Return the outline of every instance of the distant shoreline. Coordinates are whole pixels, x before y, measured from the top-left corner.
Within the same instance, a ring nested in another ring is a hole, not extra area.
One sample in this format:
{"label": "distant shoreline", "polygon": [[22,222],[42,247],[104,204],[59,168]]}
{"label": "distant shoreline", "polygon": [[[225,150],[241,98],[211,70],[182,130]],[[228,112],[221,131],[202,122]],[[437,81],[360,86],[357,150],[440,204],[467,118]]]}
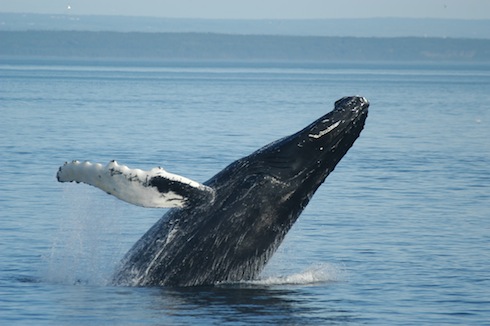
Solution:
{"label": "distant shoreline", "polygon": [[225,62],[294,62],[317,63],[340,62],[405,62],[438,63],[442,62],[455,63],[490,63],[490,40],[479,39],[431,38],[403,37],[395,38],[378,38],[303,36],[241,35],[206,33],[158,33],[124,32],[56,31],[0,31],[0,58],[59,58],[77,60],[89,60],[87,59],[130,61],[202,61]]}
{"label": "distant shoreline", "polygon": [[332,19],[204,19],[125,16],[96,15],[56,14],[0,13],[0,30],[7,31],[47,30],[52,31],[96,31],[162,33],[187,33],[191,32],[204,33],[243,35],[309,36],[352,37],[414,37],[490,39],[490,20],[439,19],[423,18],[404,18],[388,17],[382,18]]}

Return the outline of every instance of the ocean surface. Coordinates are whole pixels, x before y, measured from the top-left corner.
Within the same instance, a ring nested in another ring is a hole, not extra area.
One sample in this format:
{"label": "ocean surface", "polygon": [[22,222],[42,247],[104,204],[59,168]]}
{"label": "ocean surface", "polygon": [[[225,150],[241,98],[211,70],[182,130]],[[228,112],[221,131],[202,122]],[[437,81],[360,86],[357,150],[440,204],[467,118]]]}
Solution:
{"label": "ocean surface", "polygon": [[[0,323],[11,325],[234,325],[265,324],[298,325],[451,325],[490,325],[490,65],[353,65],[173,63],[156,65],[149,63],[1,60],[0,69]],[[87,185],[57,183],[55,176],[59,166],[74,159],[106,163],[114,159],[123,164],[144,169],[161,166],[167,170],[203,182],[233,161],[268,143],[300,129],[332,109],[334,101],[346,95],[364,95],[371,103],[367,124],[358,141],[321,186],[258,281],[196,288],[132,288],[107,285],[115,266],[129,248],[166,210],[134,207]]]}

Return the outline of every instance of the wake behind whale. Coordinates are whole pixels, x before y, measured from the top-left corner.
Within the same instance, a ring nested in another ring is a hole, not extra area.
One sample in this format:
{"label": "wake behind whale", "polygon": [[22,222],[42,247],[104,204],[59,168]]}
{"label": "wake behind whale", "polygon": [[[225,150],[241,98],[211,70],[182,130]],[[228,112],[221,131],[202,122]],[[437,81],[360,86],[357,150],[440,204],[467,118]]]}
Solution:
{"label": "wake behind whale", "polygon": [[334,109],[295,134],[282,138],[231,164],[206,182],[202,183],[156,168],[149,171],[128,168],[114,161],[106,165],[74,161],[61,166],[56,176],[59,182],[83,182],[101,189],[127,202],[146,207],[174,207],[150,228],[125,256],[114,274],[113,284],[137,286],[162,285],[184,286],[209,285],[225,282],[236,282],[256,279],[318,188],[358,138],[366,121],[369,104],[364,97],[345,97],[335,102]]}

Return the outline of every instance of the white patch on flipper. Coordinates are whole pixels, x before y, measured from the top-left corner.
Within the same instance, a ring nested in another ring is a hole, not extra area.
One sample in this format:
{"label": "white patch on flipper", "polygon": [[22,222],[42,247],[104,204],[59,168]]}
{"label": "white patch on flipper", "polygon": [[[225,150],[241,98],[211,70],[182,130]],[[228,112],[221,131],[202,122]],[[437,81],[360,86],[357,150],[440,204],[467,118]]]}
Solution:
{"label": "white patch on flipper", "polygon": [[311,134],[307,135],[311,138],[315,138],[316,139],[320,138],[325,135],[332,131],[333,130],[338,127],[341,122],[342,121],[337,121],[337,122],[333,124],[327,128],[321,131],[317,134]]}
{"label": "white patch on flipper", "polygon": [[146,207],[158,208],[171,207],[183,207],[188,199],[170,189],[167,191],[159,191],[157,187],[151,185],[151,179],[155,177],[160,177],[175,183],[183,184],[195,189],[197,191],[212,192],[212,189],[200,183],[178,175],[170,173],[161,168],[154,168],[149,171],[144,171],[140,169],[131,169],[114,161],[104,166],[102,164],[96,163],[74,161],[69,163],[65,163],[59,170],[57,174],[58,181],[63,182],[80,182],[88,184],[98,188],[122,200],[135,205]]}

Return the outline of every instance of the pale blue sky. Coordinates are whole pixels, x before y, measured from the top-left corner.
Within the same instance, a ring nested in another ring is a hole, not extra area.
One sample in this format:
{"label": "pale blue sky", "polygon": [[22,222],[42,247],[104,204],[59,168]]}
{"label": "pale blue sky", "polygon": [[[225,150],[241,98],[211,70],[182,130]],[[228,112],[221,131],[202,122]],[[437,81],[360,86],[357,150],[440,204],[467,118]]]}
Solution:
{"label": "pale blue sky", "polygon": [[128,1],[114,0],[0,0],[0,12],[17,12],[63,14],[67,13],[83,15],[88,14],[111,15],[148,16],[179,18],[259,19],[363,18],[374,17],[400,17],[433,18],[486,19],[490,19],[490,0],[340,0],[333,1],[327,0],[192,0],[132,0]]}

